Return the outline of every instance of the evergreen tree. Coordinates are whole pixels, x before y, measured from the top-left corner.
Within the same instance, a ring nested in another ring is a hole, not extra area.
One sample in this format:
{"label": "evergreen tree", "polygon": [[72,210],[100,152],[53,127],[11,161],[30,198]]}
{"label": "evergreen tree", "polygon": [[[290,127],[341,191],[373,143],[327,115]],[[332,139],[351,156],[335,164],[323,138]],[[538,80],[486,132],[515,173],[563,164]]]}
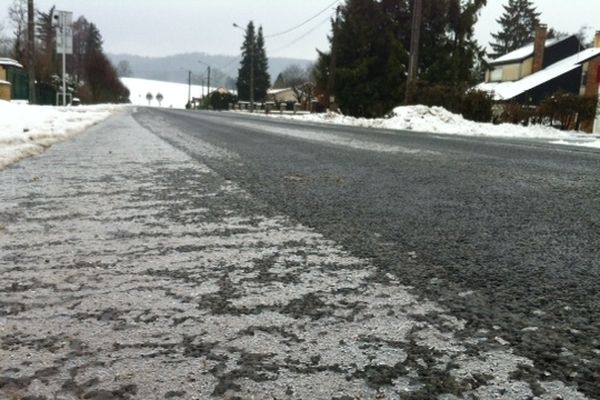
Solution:
{"label": "evergreen tree", "polygon": [[240,62],[240,67],[238,71],[237,86],[239,100],[250,101],[250,87],[251,61],[253,57],[256,39],[254,25],[252,21],[250,21],[246,29],[244,40],[241,50],[242,52],[242,58]]}
{"label": "evergreen tree", "polygon": [[[336,76],[334,94],[342,112],[356,116],[375,117],[385,115],[394,107],[403,103],[406,85],[406,75],[411,34],[412,0],[348,0],[341,10],[339,24],[336,30]],[[419,70],[419,78],[433,84],[441,84],[456,87],[468,86],[476,80],[477,66],[481,64],[484,54],[474,37],[474,27],[479,12],[487,0],[473,0],[466,2],[458,0],[424,1]],[[319,52],[319,58],[314,71],[318,93],[324,93],[329,75],[330,52]]]}
{"label": "evergreen tree", "polygon": [[508,4],[504,6],[504,13],[497,21],[501,26],[500,32],[491,35],[495,41],[489,45],[492,47],[493,52],[492,56],[497,57],[517,49],[534,41],[535,37],[535,31],[540,22],[539,17],[541,15],[536,9],[531,0],[509,0]]}
{"label": "evergreen tree", "polygon": [[487,0],[477,0],[463,3],[459,0],[438,0],[424,3],[423,15],[424,27],[419,64],[420,72],[420,79],[432,83],[437,83],[455,86],[471,85],[477,81],[477,66],[481,64],[485,55],[483,48],[479,45],[474,37],[474,28],[479,11],[486,5]]}
{"label": "evergreen tree", "polygon": [[266,98],[267,90],[270,85],[270,77],[268,73],[268,60],[266,54],[264,39],[261,26],[257,36],[254,25],[251,20],[246,29],[244,41],[242,47],[242,58],[238,72],[237,86],[239,99],[247,101],[250,101],[250,83],[251,63],[253,60],[254,72],[254,101],[262,101]]}
{"label": "evergreen tree", "polygon": [[285,88],[285,82],[282,73],[279,73],[272,87],[276,89]]}
{"label": "evergreen tree", "polygon": [[403,97],[407,58],[407,53],[403,45],[394,35],[390,20],[386,18],[379,2],[372,0],[349,0],[341,10],[338,26],[335,30],[336,50],[336,65],[335,96],[337,102],[344,113],[357,116],[374,117],[383,115],[401,102]]}
{"label": "evergreen tree", "polygon": [[267,91],[270,86],[270,76],[268,72],[268,58],[266,52],[262,26],[260,26],[258,32],[256,43],[256,52],[255,59],[256,63],[255,68],[255,73],[254,90],[255,88],[254,98],[259,101],[263,101],[266,99]]}

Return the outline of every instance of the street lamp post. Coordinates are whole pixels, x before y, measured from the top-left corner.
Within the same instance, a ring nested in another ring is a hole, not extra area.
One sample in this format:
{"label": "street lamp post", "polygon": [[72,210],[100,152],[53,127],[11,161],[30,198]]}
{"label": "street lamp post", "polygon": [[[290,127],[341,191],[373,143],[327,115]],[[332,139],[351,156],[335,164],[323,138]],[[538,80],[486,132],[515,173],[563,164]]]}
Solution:
{"label": "street lamp post", "polygon": [[192,75],[192,71],[188,69],[182,67],[178,68],[183,71],[187,71],[188,75],[188,101],[186,107],[187,109],[188,105],[191,109],[191,95]]}
{"label": "street lamp post", "polygon": [[[252,113],[254,110],[254,58],[255,48],[254,38],[251,38],[250,51],[250,112]],[[245,32],[245,30],[235,23],[233,23],[233,26]]]}
{"label": "street lamp post", "polygon": [[208,64],[200,60],[197,61],[202,64],[207,66],[207,97],[210,93],[210,84],[211,70],[211,66]]}
{"label": "street lamp post", "polygon": [[188,72],[188,104],[191,109],[191,88],[192,72],[190,69]]}

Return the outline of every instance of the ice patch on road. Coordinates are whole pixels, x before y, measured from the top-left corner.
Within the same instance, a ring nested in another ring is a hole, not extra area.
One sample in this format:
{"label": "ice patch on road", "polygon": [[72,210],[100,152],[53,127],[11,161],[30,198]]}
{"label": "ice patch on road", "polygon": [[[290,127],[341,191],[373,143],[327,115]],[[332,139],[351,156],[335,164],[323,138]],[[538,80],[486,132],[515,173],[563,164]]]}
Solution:
{"label": "ice patch on road", "polygon": [[231,124],[245,128],[293,138],[297,138],[314,142],[347,147],[354,149],[387,153],[420,154],[424,154],[435,155],[440,153],[434,151],[411,148],[403,146],[382,144],[371,141],[361,140],[347,136],[337,135],[324,131],[301,129],[274,127],[256,122],[246,122],[232,121]]}

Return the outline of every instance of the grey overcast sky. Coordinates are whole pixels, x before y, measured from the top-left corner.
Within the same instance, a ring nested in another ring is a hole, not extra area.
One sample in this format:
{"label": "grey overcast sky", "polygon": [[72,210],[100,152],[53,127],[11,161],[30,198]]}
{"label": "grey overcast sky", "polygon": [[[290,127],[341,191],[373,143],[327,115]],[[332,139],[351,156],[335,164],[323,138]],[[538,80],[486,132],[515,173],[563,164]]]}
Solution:
{"label": "grey overcast sky", "polygon": [[[327,38],[330,28],[328,17],[334,13],[333,0],[35,0],[36,7],[45,11],[55,4],[58,9],[73,11],[75,16],[83,15],[98,26],[103,37],[105,50],[112,53],[128,53],[146,56],[160,56],[197,51],[213,54],[237,55],[241,44],[242,32],[232,26],[233,21],[245,27],[249,20],[254,20],[257,25],[262,25],[266,36],[267,51],[270,56],[277,56],[310,59],[316,58],[315,48],[326,49],[328,45]],[[560,31],[576,33],[583,24],[591,27],[590,35],[600,28],[600,0],[533,0],[542,15],[542,21]],[[476,36],[481,44],[487,45],[490,40],[490,33],[499,30],[495,21],[502,12],[502,6],[509,0],[488,0],[488,4],[483,10],[476,28]],[[326,8],[328,10],[300,28],[286,34],[271,38],[267,36],[286,30],[303,22]],[[6,19],[8,5],[14,0],[0,0],[0,20],[4,20],[5,30],[9,28]]]}

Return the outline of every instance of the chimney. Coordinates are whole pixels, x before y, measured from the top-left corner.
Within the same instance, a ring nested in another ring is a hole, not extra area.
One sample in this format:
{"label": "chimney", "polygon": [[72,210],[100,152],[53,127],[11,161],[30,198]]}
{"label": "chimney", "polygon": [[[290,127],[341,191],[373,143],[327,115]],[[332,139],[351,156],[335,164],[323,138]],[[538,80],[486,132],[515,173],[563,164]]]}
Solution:
{"label": "chimney", "polygon": [[545,48],[545,44],[547,37],[547,24],[540,24],[536,29],[534,45],[533,71],[533,74],[543,69],[544,57]]}
{"label": "chimney", "polygon": [[600,48],[600,31],[596,31],[594,41],[594,47],[596,48]]}

